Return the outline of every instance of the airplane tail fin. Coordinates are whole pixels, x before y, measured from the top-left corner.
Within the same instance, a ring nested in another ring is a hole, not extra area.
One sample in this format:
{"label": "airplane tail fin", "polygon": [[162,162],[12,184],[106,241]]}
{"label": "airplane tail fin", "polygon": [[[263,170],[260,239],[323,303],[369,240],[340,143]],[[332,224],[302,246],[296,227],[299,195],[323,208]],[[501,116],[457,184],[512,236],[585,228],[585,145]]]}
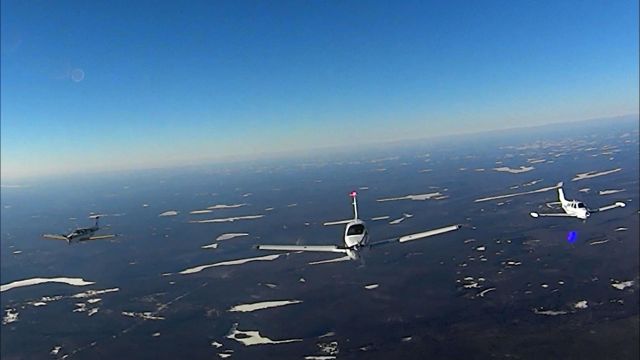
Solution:
{"label": "airplane tail fin", "polygon": [[354,212],[354,219],[358,220],[358,214],[357,203],[356,199],[357,195],[356,191],[352,191],[349,196],[353,198],[352,206],[353,204]]}
{"label": "airplane tail fin", "polygon": [[559,201],[563,204],[567,201],[564,195],[563,190],[562,188],[558,188],[558,193]]}

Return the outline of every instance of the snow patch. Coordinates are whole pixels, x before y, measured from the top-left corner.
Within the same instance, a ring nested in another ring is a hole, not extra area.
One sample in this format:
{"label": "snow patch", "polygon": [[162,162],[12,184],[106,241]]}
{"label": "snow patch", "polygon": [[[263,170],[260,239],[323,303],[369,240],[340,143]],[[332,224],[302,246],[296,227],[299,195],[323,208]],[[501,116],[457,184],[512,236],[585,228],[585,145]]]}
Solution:
{"label": "snow patch", "polygon": [[71,298],[86,298],[108,293],[115,292],[119,291],[120,289],[116,287],[117,288],[111,288],[100,290],[90,290],[72,295]]}
{"label": "snow patch", "polygon": [[580,301],[576,302],[578,303],[573,304],[573,307],[577,309],[586,309],[588,306],[588,302],[587,300],[584,300]]}
{"label": "snow patch", "polygon": [[219,218],[203,220],[194,220],[188,221],[191,223],[213,223],[232,222],[242,220],[247,220],[258,219],[264,217],[263,213],[258,215],[250,215],[234,217],[223,218]]}
{"label": "snow patch", "polygon": [[303,302],[300,300],[282,300],[280,301],[269,301],[254,303],[245,304],[237,305],[233,307],[228,310],[230,312],[251,312],[271,308],[284,306],[292,304],[297,304]]}
{"label": "snow patch", "polygon": [[166,211],[158,215],[158,216],[162,217],[175,216],[179,214],[179,212],[175,210],[169,210],[171,211]]}
{"label": "snow patch", "polygon": [[82,286],[91,285],[95,283],[95,282],[86,281],[81,278],[76,278],[59,277],[55,278],[34,278],[16,281],[12,282],[8,284],[0,285],[0,292],[7,291],[16,288],[35,285],[51,282],[56,283],[64,283],[69,285],[78,286]]}
{"label": "snow patch", "polygon": [[15,309],[10,308],[5,310],[5,314],[3,317],[2,321],[2,325],[4,325],[18,321],[19,312]]}
{"label": "snow patch", "polygon": [[634,281],[633,280],[627,281],[620,281],[614,280],[614,282],[610,285],[613,287],[619,290],[624,290],[625,288],[630,287],[634,285]]}
{"label": "snow patch", "polygon": [[494,168],[492,169],[499,172],[506,172],[514,174],[522,173],[530,171],[534,169],[533,165],[528,167],[524,166],[520,166],[519,168],[502,167]]}
{"label": "snow patch", "polygon": [[246,233],[226,233],[218,236],[215,240],[218,241],[222,241],[232,239],[238,237],[248,236],[250,234]]}
{"label": "snow patch", "polygon": [[483,296],[489,292],[496,290],[496,288],[492,287],[494,288],[489,288],[484,290],[479,293],[478,294],[479,297],[485,297]]}
{"label": "snow patch", "polygon": [[602,190],[597,193],[600,195],[608,195],[617,193],[625,191],[625,189],[610,189],[606,190]]}
{"label": "snow patch", "polygon": [[438,197],[442,196],[444,195],[439,192],[433,192],[435,193],[417,194],[413,195],[409,195],[398,197],[386,198],[376,200],[379,202],[393,201],[402,200],[423,201]]}
{"label": "snow patch", "polygon": [[179,274],[184,275],[196,273],[200,272],[208,268],[214,267],[225,266],[239,265],[251,262],[258,261],[273,261],[284,254],[276,254],[274,255],[270,255],[258,257],[251,258],[247,258],[235,260],[225,261],[212,264],[197,266],[198,267],[189,268],[179,272]]}
{"label": "snow patch", "polygon": [[534,308],[533,311],[536,314],[540,315],[551,316],[564,315],[568,313],[567,311],[546,310]]}
{"label": "snow patch", "polygon": [[595,171],[588,171],[590,172],[576,174],[576,176],[570,181],[577,181],[590,178],[593,178],[610,174],[615,173],[622,170],[622,168],[618,168],[599,172]]}
{"label": "snow patch", "polygon": [[245,203],[241,203],[243,204],[230,204],[232,205],[221,204],[208,207],[206,208],[209,210],[225,209],[236,208],[242,207],[248,205]]}
{"label": "snow patch", "polygon": [[160,316],[156,316],[153,312],[130,312],[124,311],[120,313],[125,316],[147,320],[164,320],[165,318]]}
{"label": "snow patch", "polygon": [[206,210],[196,210],[190,211],[189,215],[190,214],[195,215],[199,214],[210,213],[213,211],[208,209]]}
{"label": "snow patch", "polygon": [[230,331],[226,338],[238,341],[239,342],[246,346],[249,346],[265,344],[282,344],[286,343],[299,342],[303,339],[296,339],[274,340],[263,336],[257,331],[249,330],[245,331],[237,329],[239,324],[235,323],[230,330]]}

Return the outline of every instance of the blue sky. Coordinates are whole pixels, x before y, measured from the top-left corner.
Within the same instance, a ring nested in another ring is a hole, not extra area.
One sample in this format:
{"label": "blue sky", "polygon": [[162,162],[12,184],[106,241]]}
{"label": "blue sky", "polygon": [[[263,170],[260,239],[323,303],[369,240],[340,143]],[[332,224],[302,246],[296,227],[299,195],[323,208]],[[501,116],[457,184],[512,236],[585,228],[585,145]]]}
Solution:
{"label": "blue sky", "polygon": [[638,1],[629,1],[296,1],[1,1],[1,179],[102,170],[168,166],[214,159],[249,158],[267,153],[296,151],[355,142],[360,143],[423,137],[638,113]]}

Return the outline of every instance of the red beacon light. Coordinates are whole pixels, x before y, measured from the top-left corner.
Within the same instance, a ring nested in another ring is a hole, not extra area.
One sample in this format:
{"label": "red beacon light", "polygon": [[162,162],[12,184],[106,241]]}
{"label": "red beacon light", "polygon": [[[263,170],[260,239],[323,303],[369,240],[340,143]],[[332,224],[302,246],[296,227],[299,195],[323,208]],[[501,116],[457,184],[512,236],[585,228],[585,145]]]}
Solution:
{"label": "red beacon light", "polygon": [[350,194],[350,197],[356,197],[357,194],[356,191],[352,191]]}

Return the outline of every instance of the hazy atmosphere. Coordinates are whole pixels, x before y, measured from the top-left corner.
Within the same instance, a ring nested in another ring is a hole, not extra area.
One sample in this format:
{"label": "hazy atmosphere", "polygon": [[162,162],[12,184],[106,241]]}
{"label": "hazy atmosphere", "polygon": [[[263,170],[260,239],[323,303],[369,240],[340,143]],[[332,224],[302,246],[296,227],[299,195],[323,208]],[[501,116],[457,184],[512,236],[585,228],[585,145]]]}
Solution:
{"label": "hazy atmosphere", "polygon": [[6,184],[19,178],[121,169],[136,169],[251,158],[330,147],[606,117],[638,113],[638,1],[484,2],[278,1],[103,2],[2,0],[1,153],[2,182]]}

